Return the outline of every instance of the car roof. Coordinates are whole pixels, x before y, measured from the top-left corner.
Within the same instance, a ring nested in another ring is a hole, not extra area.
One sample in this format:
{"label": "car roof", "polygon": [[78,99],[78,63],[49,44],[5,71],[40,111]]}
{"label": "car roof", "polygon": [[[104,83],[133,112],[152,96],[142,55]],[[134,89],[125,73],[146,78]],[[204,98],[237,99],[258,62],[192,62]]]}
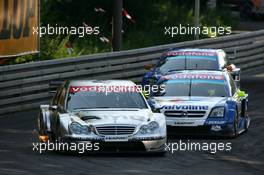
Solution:
{"label": "car roof", "polygon": [[192,48],[187,48],[183,49],[172,49],[166,52],[172,52],[170,51],[177,52],[207,52],[216,53],[220,51],[224,51],[221,49],[206,49]]}
{"label": "car roof", "polygon": [[133,82],[129,80],[69,80],[70,87],[71,86],[96,86],[94,85],[101,86],[133,86],[137,85]]}

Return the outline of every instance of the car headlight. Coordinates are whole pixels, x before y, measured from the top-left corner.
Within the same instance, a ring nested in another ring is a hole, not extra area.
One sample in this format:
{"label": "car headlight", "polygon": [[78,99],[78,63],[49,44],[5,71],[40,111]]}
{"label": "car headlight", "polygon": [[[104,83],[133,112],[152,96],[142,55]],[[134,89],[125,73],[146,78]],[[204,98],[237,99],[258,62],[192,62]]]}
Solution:
{"label": "car headlight", "polygon": [[154,134],[159,128],[159,124],[157,122],[154,121],[150,122],[150,123],[146,125],[142,125],[139,132],[141,134]]}
{"label": "car headlight", "polygon": [[83,125],[80,124],[76,122],[72,122],[69,127],[72,133],[77,134],[90,134],[91,132],[91,128],[89,126]]}
{"label": "car headlight", "polygon": [[216,118],[224,117],[225,108],[223,107],[217,107],[213,108],[209,116],[209,117]]}

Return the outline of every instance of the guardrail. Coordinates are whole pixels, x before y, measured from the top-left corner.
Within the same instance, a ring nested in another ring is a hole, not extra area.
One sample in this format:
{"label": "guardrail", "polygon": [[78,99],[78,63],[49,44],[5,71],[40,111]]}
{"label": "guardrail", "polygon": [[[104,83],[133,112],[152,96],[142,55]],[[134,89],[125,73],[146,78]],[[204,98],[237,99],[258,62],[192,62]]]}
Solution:
{"label": "guardrail", "polygon": [[52,60],[16,65],[4,66],[0,67],[0,114],[36,108],[41,104],[48,103],[52,95],[49,93],[50,85],[50,81],[61,81],[67,79],[89,79],[129,79],[138,82],[140,81],[142,76],[145,71],[143,66],[148,63],[155,63],[160,56],[162,52],[170,48],[220,48],[225,50],[230,57],[232,57],[231,61],[241,68],[244,73],[250,72],[255,69],[264,65],[264,30],[258,31],[210,39],[205,39],[158,46],[138,49],[125,51],[97,54],[72,58]]}

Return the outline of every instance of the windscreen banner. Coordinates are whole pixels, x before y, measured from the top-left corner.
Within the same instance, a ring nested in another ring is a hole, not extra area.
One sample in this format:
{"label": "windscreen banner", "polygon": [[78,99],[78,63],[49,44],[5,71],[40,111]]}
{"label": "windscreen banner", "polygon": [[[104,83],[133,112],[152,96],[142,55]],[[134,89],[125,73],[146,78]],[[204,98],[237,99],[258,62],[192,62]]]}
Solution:
{"label": "windscreen banner", "polygon": [[17,56],[35,53],[39,52],[39,39],[38,34],[33,33],[33,30],[38,28],[39,24],[39,0],[0,0],[0,58],[12,57]]}

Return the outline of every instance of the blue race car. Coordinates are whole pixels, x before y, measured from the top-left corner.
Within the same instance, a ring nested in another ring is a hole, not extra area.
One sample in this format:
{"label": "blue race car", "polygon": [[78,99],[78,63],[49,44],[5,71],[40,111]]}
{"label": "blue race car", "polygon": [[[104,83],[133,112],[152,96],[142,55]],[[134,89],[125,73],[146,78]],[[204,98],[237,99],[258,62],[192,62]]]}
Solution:
{"label": "blue race car", "polygon": [[145,65],[145,69],[149,71],[144,74],[142,82],[142,86],[150,85],[150,86],[156,83],[162,75],[170,74],[175,71],[184,70],[209,70],[226,71],[231,72],[232,76],[238,85],[240,80],[240,68],[236,68],[235,65],[231,64],[230,63],[225,52],[220,49],[173,49],[164,53],[160,58],[155,66],[151,65]]}
{"label": "blue race car", "polygon": [[166,118],[167,126],[177,127],[198,128],[203,128],[207,133],[212,134],[235,137],[249,128],[250,119],[247,113],[248,101],[248,96],[245,92],[238,89],[232,77],[228,72],[214,71],[203,71],[199,70],[195,71],[186,71],[180,71],[160,77],[160,78],[156,85],[158,85],[158,90],[150,95],[149,102],[152,108],[165,114]]}

